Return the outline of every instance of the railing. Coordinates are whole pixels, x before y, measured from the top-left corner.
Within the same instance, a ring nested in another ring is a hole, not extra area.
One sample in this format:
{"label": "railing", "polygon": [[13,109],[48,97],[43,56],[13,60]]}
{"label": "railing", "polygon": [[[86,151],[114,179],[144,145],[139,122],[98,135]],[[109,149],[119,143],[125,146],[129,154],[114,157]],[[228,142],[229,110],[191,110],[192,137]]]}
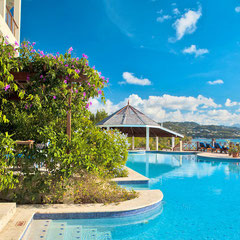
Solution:
{"label": "railing", "polygon": [[[182,150],[185,151],[197,151],[197,142],[183,142],[182,145]],[[178,145],[177,143],[173,149],[173,151],[180,151],[180,143],[178,143]]]}
{"label": "railing", "polygon": [[13,16],[9,8],[6,6],[6,22],[12,32],[15,37],[16,37],[16,32],[18,28],[18,26],[15,21]]}
{"label": "railing", "polygon": [[197,142],[184,142],[183,145],[183,151],[197,151]]}

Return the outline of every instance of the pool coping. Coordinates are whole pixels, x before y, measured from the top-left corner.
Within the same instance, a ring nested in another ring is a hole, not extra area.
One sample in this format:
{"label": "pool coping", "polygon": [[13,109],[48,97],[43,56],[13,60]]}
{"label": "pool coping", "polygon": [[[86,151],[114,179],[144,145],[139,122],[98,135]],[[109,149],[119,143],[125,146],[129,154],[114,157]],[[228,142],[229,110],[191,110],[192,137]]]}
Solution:
{"label": "pool coping", "polygon": [[124,184],[122,185],[129,184],[148,184],[150,179],[137,172],[132,169],[125,166],[124,168],[128,171],[128,176],[126,177],[121,177],[110,179],[113,181],[117,183],[118,184]]}
{"label": "pool coping", "polygon": [[177,154],[188,155],[197,154],[200,152],[198,151],[172,151],[168,150],[170,151],[160,150],[159,151],[153,150],[149,151],[143,150],[130,150],[129,153],[132,154],[138,154],[153,153],[171,154]]}
{"label": "pool coping", "polygon": [[197,154],[197,157],[204,159],[213,160],[220,160],[225,161],[223,160],[230,161],[240,161],[240,157],[232,158],[234,157],[229,157],[229,155],[228,154],[220,153],[212,153],[206,152],[202,152]]}
{"label": "pool coping", "polygon": [[[161,204],[163,197],[163,193],[159,190],[138,190],[139,196],[137,198],[118,203],[105,205],[103,204],[53,204],[43,205],[39,204],[33,205],[18,205],[16,213],[14,216],[0,234],[0,239],[9,240],[18,240],[23,239],[25,233],[30,224],[33,219],[71,219],[82,218],[86,219],[93,218],[120,217],[125,217],[134,215],[146,212],[153,209],[157,207]],[[25,222],[24,226],[17,227],[17,222]]]}

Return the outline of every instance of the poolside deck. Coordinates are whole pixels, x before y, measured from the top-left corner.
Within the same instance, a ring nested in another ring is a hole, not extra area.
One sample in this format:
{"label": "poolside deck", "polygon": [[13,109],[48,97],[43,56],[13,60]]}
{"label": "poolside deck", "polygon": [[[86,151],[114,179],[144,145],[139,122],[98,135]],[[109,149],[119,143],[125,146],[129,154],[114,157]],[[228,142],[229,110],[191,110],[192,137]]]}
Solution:
{"label": "poolside deck", "polygon": [[125,166],[125,168],[128,172],[128,176],[126,177],[121,177],[112,179],[112,181],[114,181],[119,184],[148,184],[149,180],[150,179],[146,177],[131,169]]}
{"label": "poolside deck", "polygon": [[126,216],[135,214],[147,211],[156,206],[160,204],[163,198],[163,193],[159,190],[142,190],[136,192],[139,192],[139,197],[134,199],[122,202],[118,204],[110,204],[106,205],[102,204],[59,204],[37,205],[19,205],[14,216],[0,234],[0,239],[9,240],[15,240],[24,239],[22,237],[26,229],[31,222],[33,217],[39,219],[44,219],[48,218],[53,219],[66,218],[70,219],[75,218],[84,218],[109,217]]}
{"label": "poolside deck", "polygon": [[199,151],[177,151],[163,150],[155,151],[157,150],[152,150],[148,151],[144,150],[129,150],[129,153],[134,154],[134,153],[138,154],[153,153],[171,154],[177,154],[190,155],[199,153]]}
{"label": "poolside deck", "polygon": [[240,157],[232,158],[234,157],[227,155],[229,154],[219,153],[215,153],[205,152],[201,152],[197,154],[198,157],[206,159],[219,160],[227,160],[236,161],[240,161]]}

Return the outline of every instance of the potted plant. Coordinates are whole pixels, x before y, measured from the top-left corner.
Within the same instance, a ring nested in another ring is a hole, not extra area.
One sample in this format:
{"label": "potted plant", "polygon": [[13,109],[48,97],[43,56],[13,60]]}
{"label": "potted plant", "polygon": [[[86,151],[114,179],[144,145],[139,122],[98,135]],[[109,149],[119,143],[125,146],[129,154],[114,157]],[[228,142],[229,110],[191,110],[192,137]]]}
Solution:
{"label": "potted plant", "polygon": [[231,153],[233,157],[239,157],[239,148],[237,146],[233,146],[229,149],[229,153]]}

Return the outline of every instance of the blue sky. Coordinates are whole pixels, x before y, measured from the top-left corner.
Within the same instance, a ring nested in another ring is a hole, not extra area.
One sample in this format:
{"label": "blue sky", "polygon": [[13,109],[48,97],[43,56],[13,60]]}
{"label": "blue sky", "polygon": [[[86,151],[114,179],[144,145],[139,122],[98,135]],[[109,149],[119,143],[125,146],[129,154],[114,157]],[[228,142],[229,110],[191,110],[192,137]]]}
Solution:
{"label": "blue sky", "polygon": [[240,86],[240,27],[240,0],[213,0],[209,1],[177,0],[168,1],[158,0],[90,0],[86,1],[78,0],[67,1],[61,0],[22,0],[22,19],[21,40],[35,41],[39,49],[49,52],[65,52],[69,47],[73,47],[75,56],[81,56],[83,52],[89,56],[90,65],[95,65],[97,69],[110,79],[110,86],[104,90],[108,103],[104,106],[97,98],[93,100],[92,112],[104,107],[109,113],[123,106],[129,98],[131,104],[158,121],[195,121],[205,124],[220,124],[229,125],[240,123],[240,99],[238,90]]}

